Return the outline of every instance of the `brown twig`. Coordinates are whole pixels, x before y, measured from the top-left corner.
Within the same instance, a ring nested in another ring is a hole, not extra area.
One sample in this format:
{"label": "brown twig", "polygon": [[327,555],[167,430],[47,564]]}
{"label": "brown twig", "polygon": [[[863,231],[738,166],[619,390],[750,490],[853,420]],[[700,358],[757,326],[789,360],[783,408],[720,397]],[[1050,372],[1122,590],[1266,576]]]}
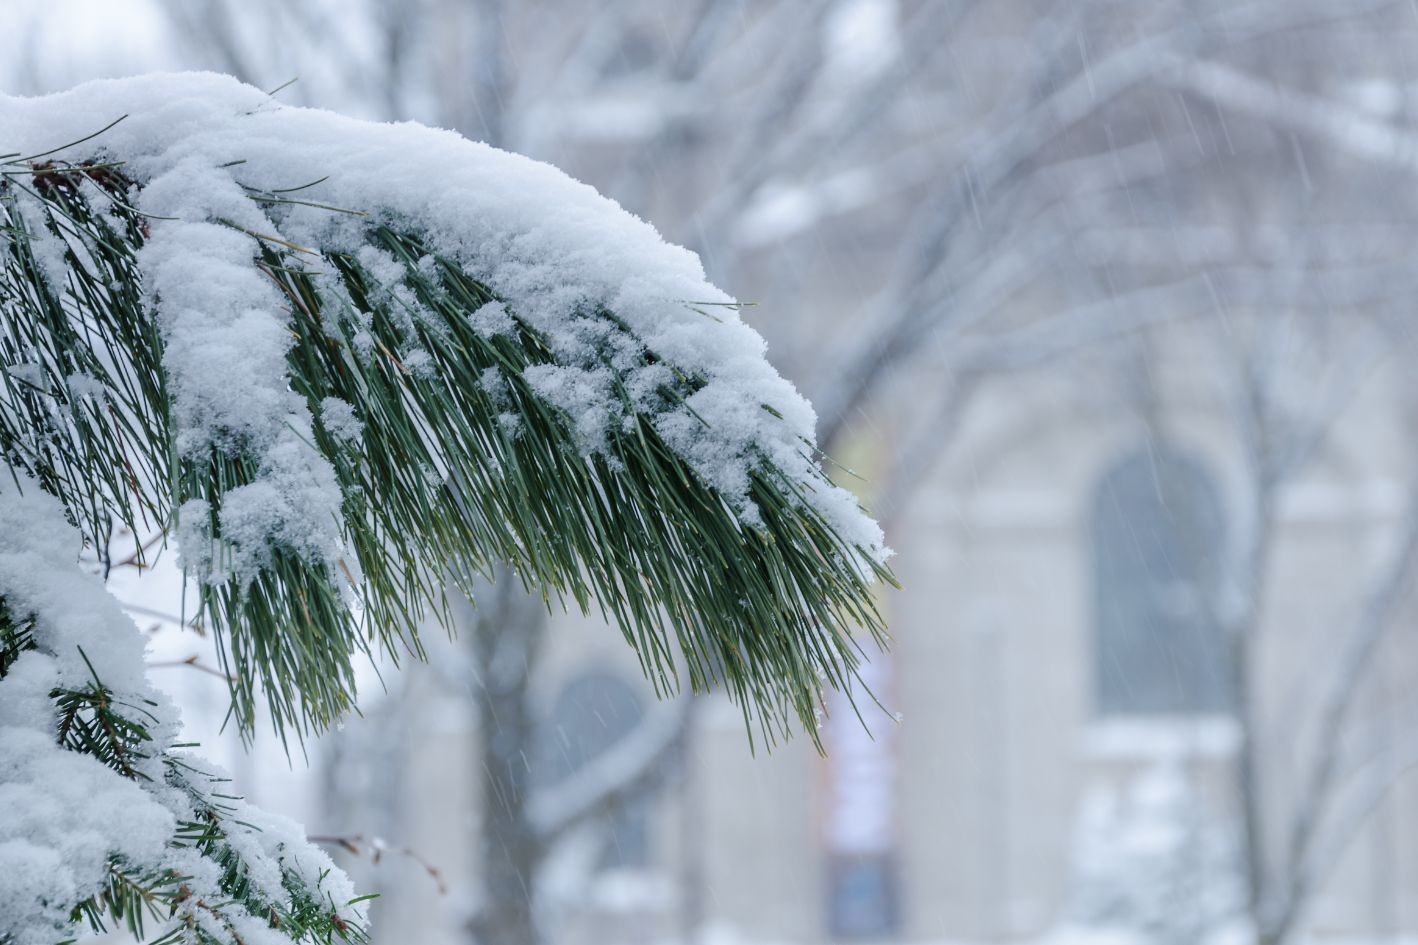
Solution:
{"label": "brown twig", "polygon": [[147,664],[149,668],[164,668],[189,667],[215,676],[229,682],[236,682],[236,677],[229,675],[211,667],[201,664],[198,656],[195,654],[181,660],[151,662]]}
{"label": "brown twig", "polygon": [[145,561],[146,552],[167,537],[166,531],[159,531],[147,540],[141,543],[139,547],[133,554],[122,560],[114,563],[110,567],[133,567],[139,570],[146,570],[149,566]]}
{"label": "brown twig", "polygon": [[[379,838],[369,839],[360,834],[340,836],[333,835],[319,836],[311,836],[307,838],[310,842],[338,846],[354,856],[363,858],[365,854],[364,846],[368,847],[368,858],[373,865],[379,865],[385,852],[390,849]],[[440,869],[430,863],[413,849],[406,846],[392,851],[411,859],[421,866],[434,882],[440,895],[448,893]]]}

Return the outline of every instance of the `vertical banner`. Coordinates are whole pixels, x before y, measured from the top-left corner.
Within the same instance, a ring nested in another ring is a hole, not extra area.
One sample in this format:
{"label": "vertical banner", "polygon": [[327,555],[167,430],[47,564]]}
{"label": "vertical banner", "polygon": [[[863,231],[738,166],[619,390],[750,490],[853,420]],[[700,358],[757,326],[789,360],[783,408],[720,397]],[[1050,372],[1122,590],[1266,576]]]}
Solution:
{"label": "vertical banner", "polygon": [[820,836],[825,854],[827,927],[833,939],[864,940],[892,938],[899,931],[900,917],[896,860],[897,830],[897,723],[877,706],[872,695],[886,703],[892,697],[893,675],[890,654],[873,652],[871,662],[861,668],[862,685],[855,686],[856,710],[845,693],[829,692],[826,717],[821,733],[827,756],[823,764]]}

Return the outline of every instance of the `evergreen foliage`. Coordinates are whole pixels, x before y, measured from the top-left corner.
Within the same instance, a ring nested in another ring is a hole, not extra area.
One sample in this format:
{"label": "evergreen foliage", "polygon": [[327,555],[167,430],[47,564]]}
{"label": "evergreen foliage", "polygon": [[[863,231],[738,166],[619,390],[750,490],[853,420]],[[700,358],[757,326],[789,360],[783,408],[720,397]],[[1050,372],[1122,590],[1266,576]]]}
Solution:
{"label": "evergreen foliage", "polygon": [[[472,271],[432,216],[306,200],[313,186],[258,187],[188,146],[203,135],[228,133],[270,103],[227,79],[192,78],[221,101],[214,105],[171,76],[87,88],[90,104],[159,93],[189,127],[164,141],[166,118],[155,113],[127,143],[144,172],[99,142],[117,123],[40,153],[0,154],[0,554],[0,801],[0,894],[0,945],[44,945],[67,932],[123,927],[160,945],[268,945],[365,941],[363,900],[297,828],[222,793],[222,777],[182,751],[175,711],[146,680],[139,631],[74,557],[82,543],[107,560],[120,529],[134,537],[133,562],[146,563],[145,535],[175,541],[198,594],[196,620],[215,634],[231,684],[235,719],[248,736],[263,700],[282,739],[325,730],[353,705],[357,653],[419,651],[415,628],[430,617],[447,620],[449,586],[472,598],[474,579],[504,561],[527,588],[546,588],[547,604],[597,610],[621,629],[658,691],[723,686],[770,743],[800,721],[813,738],[822,686],[847,687],[860,654],[854,632],[884,639],[872,584],[892,581],[878,529],[819,470],[807,406],[761,359],[757,336],[740,324],[708,336],[697,330],[733,303],[661,297],[652,287],[703,284],[648,228],[536,166],[473,150],[492,187],[541,182],[571,204],[566,219],[531,223],[553,237],[525,244],[511,268],[558,282],[565,265],[574,307],[530,315]],[[604,300],[641,259],[625,247],[651,249],[674,276],[640,285],[618,312]],[[483,246],[501,247],[549,205],[537,200],[487,205],[502,216]],[[329,117],[288,109],[265,139],[267,161],[286,158],[282,120],[317,140]],[[266,375],[202,404],[222,356]],[[304,247],[280,234],[291,212],[338,215],[351,226],[293,230],[323,236]],[[588,376],[597,378],[594,431],[567,392]],[[22,107],[0,95],[0,128],[34,136]],[[74,817],[53,816],[46,786],[66,790]],[[155,216],[145,198],[156,190],[179,217]],[[366,129],[346,139],[386,148],[392,139]],[[739,428],[723,438],[695,405]],[[617,241],[619,256],[586,249],[600,238]],[[676,359],[646,342],[650,335],[677,349]],[[49,887],[23,874],[48,869]],[[242,425],[248,400],[260,421]],[[206,280],[232,282],[204,296]]]}
{"label": "evergreen foliage", "polygon": [[[532,391],[522,375],[527,367],[557,362],[551,348],[513,312],[514,330],[491,338],[472,330],[468,316],[496,298],[486,287],[428,249],[418,235],[381,225],[367,229],[367,240],[402,263],[400,281],[438,321],[411,317],[397,292],[347,252],[323,252],[252,233],[252,253],[291,306],[290,382],[316,416],[315,444],[338,473],[344,500],[344,532],[357,560],[338,562],[339,573],[279,545],[256,575],[202,583],[201,618],[226,643],[238,719],[248,728],[263,692],[278,726],[325,728],[349,708],[353,686],[351,656],[373,639],[391,653],[418,646],[413,631],[429,610],[443,614],[446,566],[462,591],[495,560],[508,560],[528,586],[544,585],[583,610],[597,606],[620,626],[660,691],[675,689],[675,649],[681,651],[694,690],[722,683],[773,738],[794,716],[812,726],[820,685],[842,686],[855,664],[854,627],[881,639],[883,628],[870,584],[891,574],[862,549],[847,545],[789,478],[764,460],[750,474],[762,525],[749,526],[670,449],[623,391],[625,421],[604,452],[583,456],[572,420]],[[257,463],[240,449],[214,450],[200,463],[174,449],[161,336],[146,306],[134,261],[149,225],[129,196],[135,185],[110,163],[15,163],[0,188],[5,233],[0,300],[0,348],[5,368],[0,395],[0,450],[65,502],[88,535],[105,536],[119,523],[136,533],[175,526],[175,509],[206,517],[205,530],[218,538],[223,494],[254,479]],[[319,420],[327,397],[351,404],[363,430],[355,443]],[[65,284],[45,272],[33,245],[37,227],[64,241]],[[659,396],[681,403],[702,381],[678,372]],[[434,367],[412,369],[396,355],[414,335]],[[91,376],[104,386],[103,397],[84,396],[69,380]],[[339,293],[315,283],[316,273],[338,273]],[[355,335],[373,336],[374,348],[360,351]],[[253,192],[262,204],[295,198]],[[27,196],[43,211],[26,213],[18,203]]]}
{"label": "evergreen foliage", "polygon": [[[195,759],[180,752],[189,745],[170,741],[160,702],[141,693],[116,693],[105,685],[81,648],[79,653],[92,678],[83,686],[56,686],[47,693],[53,703],[57,746],[95,760],[116,776],[136,783],[181,815],[174,822],[169,844],[176,860],[166,863],[134,861],[117,839],[107,859],[107,875],[100,890],[75,902],[66,914],[69,924],[99,933],[121,927],[140,940],[152,929],[162,930],[148,945],[250,945],[253,916],[260,930],[278,932],[281,940],[312,945],[339,942],[357,945],[368,940],[357,909],[362,899],[335,902],[324,887],[329,867],[317,867],[315,880],[279,853],[272,860],[259,854],[251,838],[263,829],[247,819],[249,810],[238,798],[221,793],[225,779],[204,769]],[[35,614],[16,615],[0,594],[0,684],[23,654],[43,651],[35,636]],[[252,879],[262,869],[279,874],[279,895]],[[200,878],[174,864],[210,862],[212,872]],[[0,922],[0,945],[22,942],[7,933]],[[22,903],[5,903],[6,908],[17,909]]]}

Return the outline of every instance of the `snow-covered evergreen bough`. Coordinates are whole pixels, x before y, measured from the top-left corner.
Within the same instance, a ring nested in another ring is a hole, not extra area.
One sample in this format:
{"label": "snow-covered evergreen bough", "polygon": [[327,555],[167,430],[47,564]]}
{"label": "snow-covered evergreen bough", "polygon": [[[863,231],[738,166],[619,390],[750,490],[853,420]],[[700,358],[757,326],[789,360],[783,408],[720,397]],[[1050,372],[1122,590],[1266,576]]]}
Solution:
{"label": "snow-covered evergreen bough", "polygon": [[597,607],[620,626],[658,688],[723,686],[770,740],[799,718],[810,731],[823,685],[846,686],[857,662],[853,630],[883,636],[871,585],[889,577],[880,530],[817,466],[811,407],[765,361],[762,342],[686,251],[666,245],[651,228],[552,168],[418,125],[377,125],[289,106],[225,77],[199,74],[98,82],[42,99],[0,97],[0,243],[0,451],[9,470],[0,484],[0,944],[51,943],[114,921],[171,942],[246,944],[363,939],[363,911],[345,879],[297,830],[221,794],[216,774],[175,746],[176,712],[145,679],[141,635],[104,588],[76,564],[83,543],[106,550],[116,530],[173,537],[231,677],[236,719],[248,731],[259,698],[282,733],[321,731],[351,706],[352,658],[359,649],[417,650],[416,624],[447,615],[445,589],[507,560],[521,579],[583,609]]}

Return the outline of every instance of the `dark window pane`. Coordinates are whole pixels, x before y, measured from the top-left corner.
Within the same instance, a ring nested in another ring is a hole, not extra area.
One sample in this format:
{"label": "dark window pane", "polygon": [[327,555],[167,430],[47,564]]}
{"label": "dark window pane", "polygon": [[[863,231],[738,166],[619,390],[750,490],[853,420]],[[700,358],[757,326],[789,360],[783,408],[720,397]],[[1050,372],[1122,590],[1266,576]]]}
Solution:
{"label": "dark window pane", "polygon": [[828,865],[829,930],[833,938],[841,940],[883,940],[898,932],[898,907],[896,899],[896,881],[893,858],[889,854],[833,855]]}
{"label": "dark window pane", "polygon": [[1229,705],[1225,650],[1213,615],[1225,538],[1222,509],[1211,479],[1197,462],[1169,448],[1151,448],[1128,457],[1103,478],[1094,509],[1097,619],[1097,690],[1099,709],[1104,714],[1175,714],[1225,711]]}

